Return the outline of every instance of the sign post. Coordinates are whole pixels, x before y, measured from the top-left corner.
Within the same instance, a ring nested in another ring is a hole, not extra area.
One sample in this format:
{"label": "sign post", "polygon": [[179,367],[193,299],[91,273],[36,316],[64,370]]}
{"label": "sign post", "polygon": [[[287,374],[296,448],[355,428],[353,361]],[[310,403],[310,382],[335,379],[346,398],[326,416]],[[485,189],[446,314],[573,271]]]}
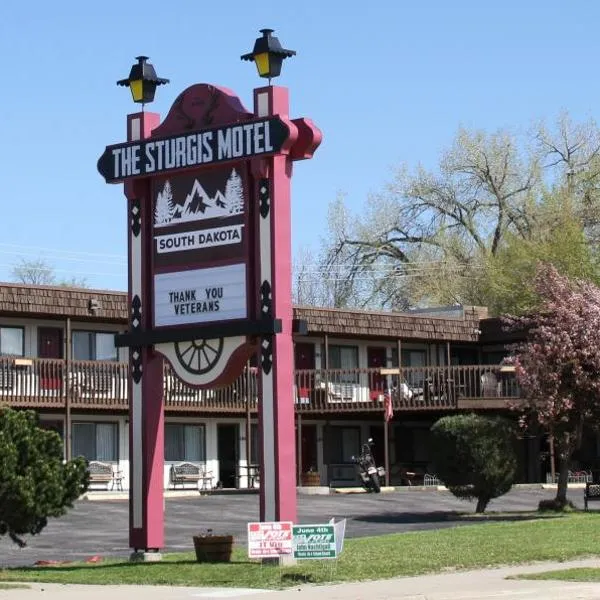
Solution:
{"label": "sign post", "polygon": [[232,383],[241,373],[251,354],[259,357],[259,426],[261,445],[260,521],[296,521],[296,504],[292,335],[290,186],[293,161],[312,157],[321,140],[321,133],[307,118],[289,119],[288,89],[271,85],[254,90],[254,110],[249,112],[231,90],[199,83],[181,92],[162,124],[158,114],[142,112],[127,116],[127,142],[107,147],[98,162],[98,170],[108,183],[124,182],[128,206],[129,274],[129,329],[117,338],[117,345],[129,348],[130,448],[130,544],[138,556],[150,560],[164,545],[163,487],[164,428],[163,359],[168,360],[176,377],[192,387],[205,388]]}

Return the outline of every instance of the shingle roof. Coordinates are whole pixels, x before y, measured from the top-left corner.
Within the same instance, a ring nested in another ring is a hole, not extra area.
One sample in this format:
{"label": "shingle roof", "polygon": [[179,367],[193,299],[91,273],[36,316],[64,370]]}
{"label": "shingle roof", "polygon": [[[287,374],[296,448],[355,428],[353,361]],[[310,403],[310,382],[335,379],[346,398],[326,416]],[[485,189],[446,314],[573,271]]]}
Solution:
{"label": "shingle roof", "polygon": [[[123,292],[54,286],[31,285],[11,283],[0,283],[0,315],[11,316],[19,315],[26,316],[63,318],[68,317],[84,320],[125,323],[127,314],[126,307],[127,293]],[[89,302],[93,299],[97,301],[99,308],[94,314],[89,307]]]}
{"label": "shingle roof", "polygon": [[[480,307],[466,307],[462,318],[439,317],[419,314],[332,309],[298,306],[294,308],[294,317],[307,321],[309,334],[327,334],[340,337],[353,337],[476,342],[479,335],[479,319],[484,316]],[[0,283],[0,316],[16,316],[58,318],[70,317],[82,320],[127,323],[127,292],[9,283]],[[88,304],[92,299],[97,301],[99,309],[93,314]]]}

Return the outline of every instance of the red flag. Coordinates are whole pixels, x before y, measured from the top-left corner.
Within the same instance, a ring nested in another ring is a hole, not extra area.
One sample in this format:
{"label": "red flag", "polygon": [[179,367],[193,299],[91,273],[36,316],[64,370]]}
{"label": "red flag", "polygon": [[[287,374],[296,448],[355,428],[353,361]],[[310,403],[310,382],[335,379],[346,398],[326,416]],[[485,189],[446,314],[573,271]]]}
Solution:
{"label": "red flag", "polygon": [[384,394],[384,417],[386,422],[389,422],[393,417],[393,410],[391,394],[390,392]]}

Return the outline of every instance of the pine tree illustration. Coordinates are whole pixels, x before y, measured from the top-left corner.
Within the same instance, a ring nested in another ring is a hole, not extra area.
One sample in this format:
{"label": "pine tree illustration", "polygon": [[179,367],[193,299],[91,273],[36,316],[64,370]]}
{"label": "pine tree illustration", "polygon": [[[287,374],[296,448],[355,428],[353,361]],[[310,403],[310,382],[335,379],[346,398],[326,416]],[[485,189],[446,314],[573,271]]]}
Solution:
{"label": "pine tree illustration", "polygon": [[244,208],[244,194],[242,181],[241,177],[237,174],[236,170],[233,169],[226,183],[225,193],[225,197],[229,210],[229,214],[238,214],[243,212]]}
{"label": "pine tree illustration", "polygon": [[170,182],[166,180],[162,191],[157,196],[155,211],[154,215],[155,221],[155,225],[161,225],[169,223],[172,220],[175,210]]}

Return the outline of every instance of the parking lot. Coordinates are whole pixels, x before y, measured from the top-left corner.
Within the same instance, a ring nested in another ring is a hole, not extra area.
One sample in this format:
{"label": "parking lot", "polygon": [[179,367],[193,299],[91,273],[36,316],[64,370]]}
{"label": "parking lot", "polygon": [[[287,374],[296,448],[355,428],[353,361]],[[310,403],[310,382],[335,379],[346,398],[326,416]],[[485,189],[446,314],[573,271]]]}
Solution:
{"label": "parking lot", "polygon": [[[475,503],[458,500],[447,491],[410,491],[376,494],[337,494],[326,496],[298,496],[298,523],[323,523],[332,517],[348,519],[346,536],[355,537],[447,527],[473,523],[472,519],[457,516],[451,513],[474,511]],[[97,554],[104,555],[129,556],[130,550],[128,543],[128,502],[123,500],[89,501],[76,502],[74,509],[61,518],[52,520],[40,536],[28,537],[28,546],[22,550],[6,538],[0,538],[0,562],[1,566],[18,565],[30,565],[39,560],[81,560]],[[259,519],[258,494],[248,495],[216,495],[166,499],[165,526],[167,552],[192,550],[192,535],[211,529],[216,533],[232,533],[238,545],[246,542],[246,523]],[[523,511],[534,510],[541,499],[554,497],[554,490],[532,489],[515,489],[503,497],[491,502],[487,511]],[[583,507],[583,490],[574,488],[568,495],[578,507]]]}

